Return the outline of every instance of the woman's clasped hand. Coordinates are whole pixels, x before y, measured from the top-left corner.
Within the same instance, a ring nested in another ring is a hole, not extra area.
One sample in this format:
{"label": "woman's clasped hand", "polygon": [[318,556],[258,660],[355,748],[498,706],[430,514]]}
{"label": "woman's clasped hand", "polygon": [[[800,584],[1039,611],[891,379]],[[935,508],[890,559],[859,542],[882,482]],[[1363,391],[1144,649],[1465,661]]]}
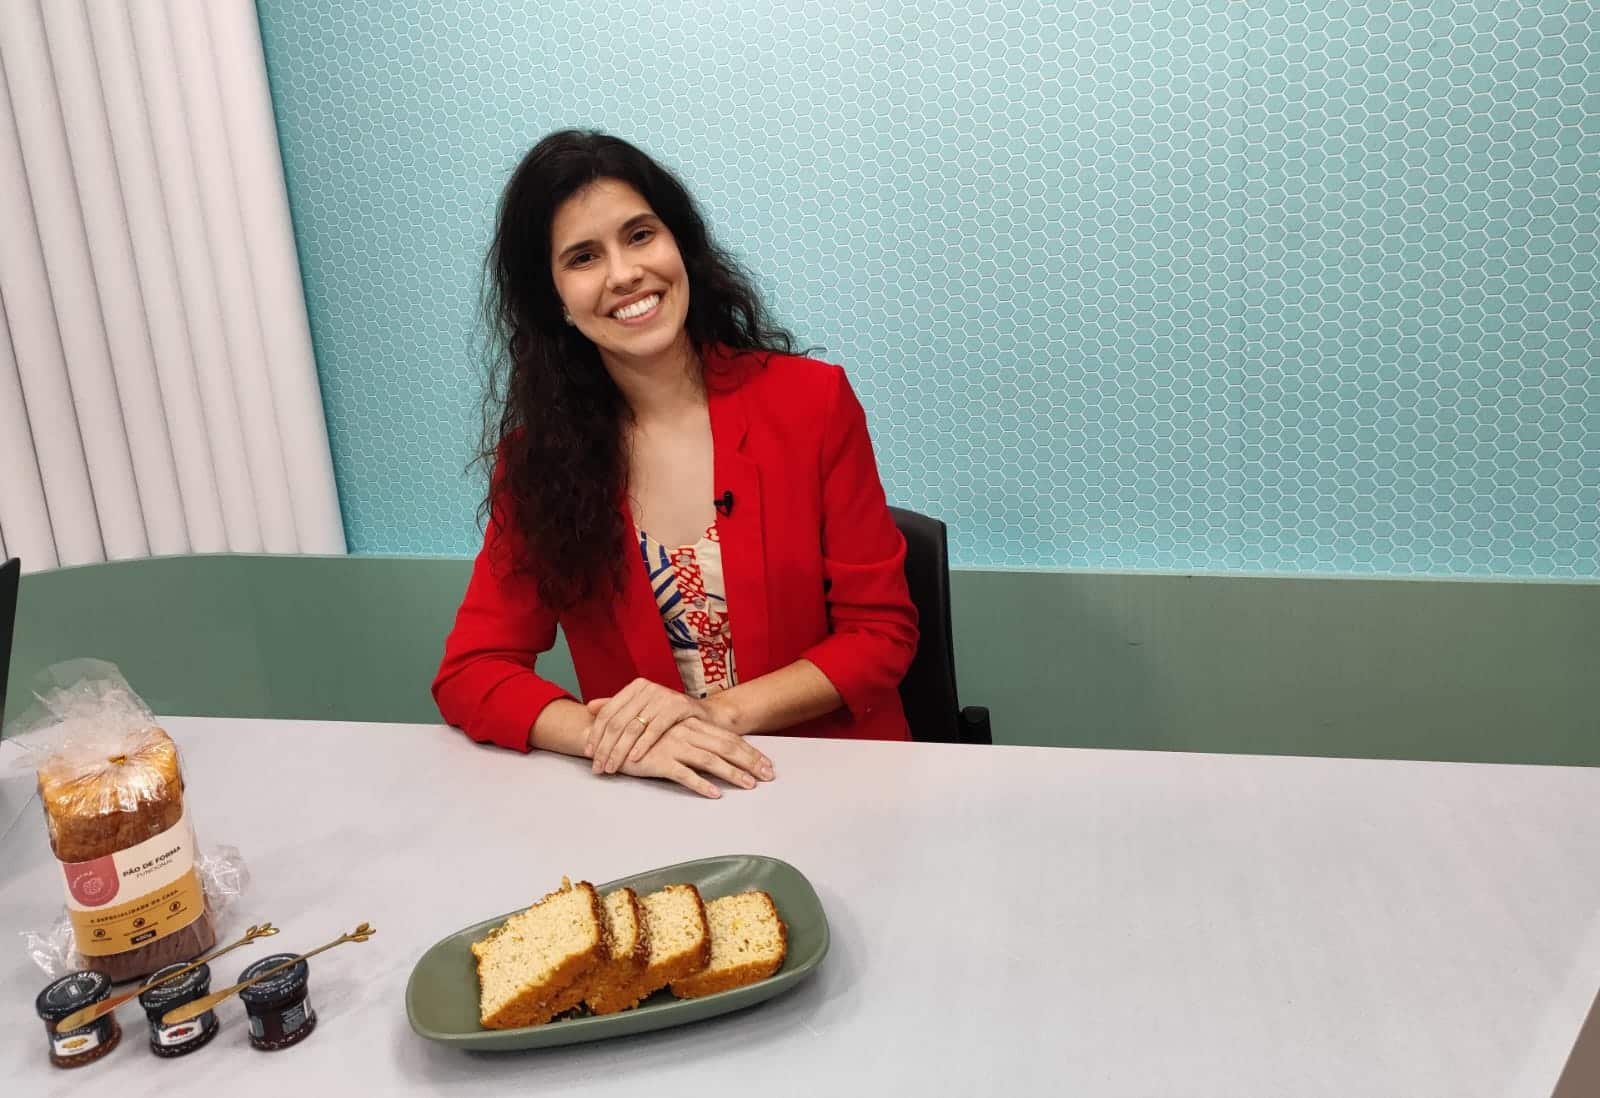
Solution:
{"label": "woman's clasped hand", "polygon": [[613,697],[591,699],[586,706],[594,717],[583,748],[595,774],[618,773],[671,780],[706,797],[717,798],[721,792],[710,777],[747,790],[776,777],[772,761],[741,735],[727,728],[714,700],[695,699],[639,677]]}

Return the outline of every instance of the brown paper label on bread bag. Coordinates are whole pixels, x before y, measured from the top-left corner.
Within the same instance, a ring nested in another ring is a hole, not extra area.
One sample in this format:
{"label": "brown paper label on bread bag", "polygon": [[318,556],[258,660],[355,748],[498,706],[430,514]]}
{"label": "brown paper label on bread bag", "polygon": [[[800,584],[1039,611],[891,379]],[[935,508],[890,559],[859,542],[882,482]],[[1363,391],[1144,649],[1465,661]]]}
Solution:
{"label": "brown paper label on bread bag", "polygon": [[133,950],[180,930],[197,920],[204,912],[203,895],[195,868],[195,840],[186,812],[173,827],[148,840],[118,852],[83,862],[59,862],[78,951],[86,956],[104,956]]}

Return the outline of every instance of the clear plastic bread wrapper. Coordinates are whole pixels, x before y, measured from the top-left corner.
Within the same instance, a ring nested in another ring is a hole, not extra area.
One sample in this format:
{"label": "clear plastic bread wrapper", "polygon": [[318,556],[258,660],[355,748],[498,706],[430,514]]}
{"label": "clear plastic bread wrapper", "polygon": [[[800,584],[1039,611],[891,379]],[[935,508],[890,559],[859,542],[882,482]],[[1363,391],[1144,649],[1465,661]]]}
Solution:
{"label": "clear plastic bread wrapper", "polygon": [[215,945],[220,915],[248,885],[248,872],[237,850],[227,846],[201,853],[185,803],[181,762],[177,746],[113,664],[80,659],[48,668],[34,688],[36,704],[7,730],[24,751],[16,766],[35,772],[52,850],[60,869],[65,908],[53,927],[23,934],[31,957],[51,976],[82,967],[101,970],[117,982],[139,978],[171,963],[191,961]]}

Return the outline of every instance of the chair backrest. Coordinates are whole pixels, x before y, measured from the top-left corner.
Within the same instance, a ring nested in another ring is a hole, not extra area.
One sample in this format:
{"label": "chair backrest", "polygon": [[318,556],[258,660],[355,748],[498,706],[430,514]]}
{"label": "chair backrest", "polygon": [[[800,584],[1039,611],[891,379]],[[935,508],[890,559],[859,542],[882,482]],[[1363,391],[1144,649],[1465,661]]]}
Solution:
{"label": "chair backrest", "polygon": [[16,558],[0,563],[0,723],[3,723],[15,617],[19,586],[20,563]]}
{"label": "chair backrest", "polygon": [[899,690],[914,740],[936,742],[962,742],[954,658],[946,525],[942,521],[904,508],[889,508],[908,545],[905,568],[911,600],[918,610],[920,639],[917,651]]}

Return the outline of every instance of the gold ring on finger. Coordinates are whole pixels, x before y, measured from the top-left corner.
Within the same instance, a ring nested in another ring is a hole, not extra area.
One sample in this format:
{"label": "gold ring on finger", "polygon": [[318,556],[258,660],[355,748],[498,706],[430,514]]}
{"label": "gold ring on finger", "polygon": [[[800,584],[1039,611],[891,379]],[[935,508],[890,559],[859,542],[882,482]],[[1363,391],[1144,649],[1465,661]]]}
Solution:
{"label": "gold ring on finger", "polygon": [[648,727],[647,723],[641,715],[636,714],[631,720],[640,723],[642,727]]}

